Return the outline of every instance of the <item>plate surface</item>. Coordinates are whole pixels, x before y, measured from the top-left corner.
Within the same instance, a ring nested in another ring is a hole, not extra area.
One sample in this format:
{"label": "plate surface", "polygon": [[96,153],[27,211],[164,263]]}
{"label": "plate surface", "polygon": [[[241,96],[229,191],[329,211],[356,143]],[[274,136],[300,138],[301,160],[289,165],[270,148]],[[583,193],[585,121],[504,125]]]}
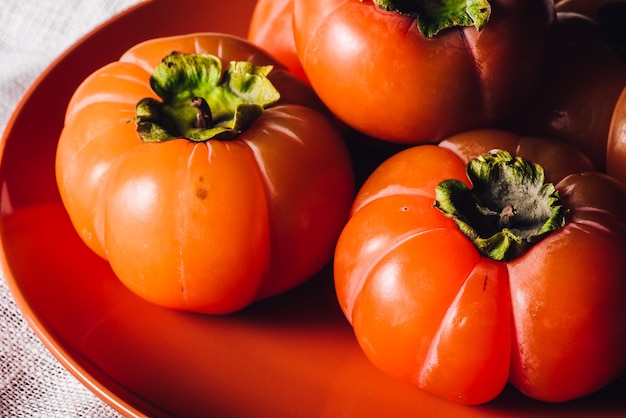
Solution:
{"label": "plate surface", "polygon": [[42,75],[15,112],[3,137],[0,171],[0,235],[3,247],[2,268],[15,299],[31,326],[57,359],[91,390],[122,413],[131,416],[298,417],[390,417],[425,416],[484,417],[496,416],[529,417],[561,415],[573,417],[626,416],[626,379],[622,379],[590,397],[563,404],[547,404],[530,400],[509,387],[495,400],[480,407],[466,407],[445,402],[383,375],[369,363],[361,352],[335,300],[330,269],[324,271],[301,287],[232,315],[215,317],[166,310],[139,299],[119,283],[107,264],[84,246],[74,231],[61,204],[54,178],[54,155],[67,101],[80,82],[92,71],[120,56],[126,49],[144,39],[200,31],[226,32],[245,36],[255,0],[207,1],[185,0],[159,0],[146,2],[108,22],[64,54]]}

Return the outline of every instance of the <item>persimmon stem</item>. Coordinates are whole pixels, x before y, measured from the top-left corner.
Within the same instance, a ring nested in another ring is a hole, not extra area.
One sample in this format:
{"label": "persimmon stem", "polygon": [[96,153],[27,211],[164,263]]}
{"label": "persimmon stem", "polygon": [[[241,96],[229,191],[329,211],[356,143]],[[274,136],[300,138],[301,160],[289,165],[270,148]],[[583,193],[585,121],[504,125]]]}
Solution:
{"label": "persimmon stem", "polygon": [[496,227],[500,230],[504,228],[510,228],[513,224],[514,220],[513,218],[517,215],[517,211],[514,205],[507,205],[498,212],[482,206],[477,204],[476,207],[479,213],[486,217],[497,218]]}
{"label": "persimmon stem", "polygon": [[436,188],[436,198],[435,205],[444,215],[453,219],[458,227],[474,244],[483,255],[495,260],[504,261],[510,260],[524,253],[528,248],[551,232],[564,226],[568,211],[562,204],[558,192],[553,184],[544,182],[543,168],[520,157],[513,157],[507,151],[494,150],[487,154],[468,161],[466,170],[472,189],[458,179],[443,180]]}
{"label": "persimmon stem", "polygon": [[265,109],[277,103],[281,96],[268,77],[272,69],[271,65],[259,66],[247,61],[232,61],[223,72],[221,58],[208,54],[189,54],[174,51],[165,57],[154,70],[150,78],[150,86],[160,99],[151,97],[140,100],[136,106],[136,116],[137,132],[143,142],[160,142],[180,138],[198,142],[212,139],[225,140],[233,139],[250,127]]}
{"label": "persimmon stem", "polygon": [[206,129],[212,125],[212,114],[209,106],[206,100],[201,97],[197,96],[190,100],[190,106],[196,109],[195,128],[200,129]]}
{"label": "persimmon stem", "polygon": [[513,224],[513,218],[517,215],[515,207],[512,205],[506,205],[501,211],[499,215],[498,224],[498,228],[501,229],[506,228],[510,228]]}

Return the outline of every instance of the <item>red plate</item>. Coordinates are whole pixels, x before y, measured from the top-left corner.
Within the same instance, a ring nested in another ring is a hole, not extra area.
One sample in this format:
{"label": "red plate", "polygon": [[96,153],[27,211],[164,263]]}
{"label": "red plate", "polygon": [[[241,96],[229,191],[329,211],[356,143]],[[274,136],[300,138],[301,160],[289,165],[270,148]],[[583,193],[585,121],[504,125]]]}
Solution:
{"label": "red plate", "polygon": [[420,416],[481,417],[495,416],[528,417],[559,415],[573,417],[626,416],[626,378],[589,397],[564,404],[547,404],[526,399],[511,387],[487,406],[467,407],[446,402],[383,375],[364,357],[336,302],[329,268],[296,290],[255,305],[237,314],[217,317],[197,315],[160,308],[138,298],[119,283],[106,262],[90,252],[77,237],[59,200],[54,177],[54,155],[67,101],[79,83],[95,69],[119,57],[128,47],[150,38],[200,31],[227,32],[245,36],[255,0],[161,0],[146,2],[117,17],[88,36],[56,61],[38,80],[13,115],[2,142],[0,212],[3,271],[18,305],[34,330],[59,361],[95,393],[119,411],[130,416],[301,417],[395,417]]}

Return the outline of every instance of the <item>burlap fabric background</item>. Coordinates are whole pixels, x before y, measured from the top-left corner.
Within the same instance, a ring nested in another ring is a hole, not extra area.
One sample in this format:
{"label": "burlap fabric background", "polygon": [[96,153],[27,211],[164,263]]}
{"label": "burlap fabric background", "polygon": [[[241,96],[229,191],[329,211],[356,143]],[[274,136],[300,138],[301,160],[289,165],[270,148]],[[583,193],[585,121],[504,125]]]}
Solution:
{"label": "burlap fabric background", "polygon": [[[0,132],[3,132],[12,112],[28,88],[42,71],[61,53],[88,32],[120,11],[135,4],[141,0],[2,0],[0,7]],[[60,365],[37,338],[18,310],[3,276],[0,280],[0,417],[118,417],[117,413],[94,395]]]}

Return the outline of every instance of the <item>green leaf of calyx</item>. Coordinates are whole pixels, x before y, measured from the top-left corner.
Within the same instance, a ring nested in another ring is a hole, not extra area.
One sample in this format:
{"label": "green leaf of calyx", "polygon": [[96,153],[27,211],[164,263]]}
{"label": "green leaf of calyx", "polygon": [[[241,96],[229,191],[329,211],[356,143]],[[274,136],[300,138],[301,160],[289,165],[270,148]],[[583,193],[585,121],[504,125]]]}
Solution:
{"label": "green leaf of calyx", "polygon": [[243,104],[238,105],[233,118],[221,123],[205,129],[199,129],[190,133],[190,137],[187,139],[194,141],[202,141],[208,137],[212,139],[227,140],[231,139],[238,135],[249,126],[262,114],[263,110],[261,106],[253,104]]}
{"label": "green leaf of calyx", "polygon": [[487,154],[469,161],[466,168],[468,178],[472,186],[471,190],[465,183],[455,179],[445,180],[437,186],[435,206],[446,216],[454,220],[457,226],[484,256],[500,261],[507,261],[519,256],[549,233],[564,226],[568,211],[562,204],[558,192],[552,183],[545,183],[543,168],[520,157],[512,157],[507,151],[495,150]]}
{"label": "green leaf of calyx", "polygon": [[206,89],[211,89],[218,85],[222,77],[222,63],[220,59],[215,56],[208,54],[186,54],[174,51],[163,59],[153,72],[150,79],[150,85],[153,91],[164,101],[169,101],[179,95],[188,95],[190,91],[195,91],[202,86]]}
{"label": "green leaf of calyx", "polygon": [[252,62],[231,62],[224,75],[224,85],[245,103],[254,103],[263,106],[267,106],[278,101],[280,97],[278,91],[274,89],[270,81],[267,77],[272,70],[272,66],[255,66]]}
{"label": "green leaf of calyx", "polygon": [[423,35],[428,38],[434,37],[442,30],[455,27],[466,27],[473,26],[479,31],[483,29],[489,20],[491,13],[491,6],[488,0],[419,0],[415,1],[401,0],[373,0],[374,4],[382,10],[393,12],[416,17],[418,28]]}
{"label": "green leaf of calyx", "polygon": [[137,132],[144,142],[158,142],[182,137],[194,141],[204,141],[210,139],[231,139],[249,127],[261,114],[264,109],[276,103],[281,98],[279,93],[268,78],[273,66],[258,66],[250,62],[231,62],[223,73],[220,58],[207,54],[185,54],[178,52],[171,52],[155,69],[150,80],[150,85],[161,101],[152,98],[144,99],[137,104],[136,111]]}

